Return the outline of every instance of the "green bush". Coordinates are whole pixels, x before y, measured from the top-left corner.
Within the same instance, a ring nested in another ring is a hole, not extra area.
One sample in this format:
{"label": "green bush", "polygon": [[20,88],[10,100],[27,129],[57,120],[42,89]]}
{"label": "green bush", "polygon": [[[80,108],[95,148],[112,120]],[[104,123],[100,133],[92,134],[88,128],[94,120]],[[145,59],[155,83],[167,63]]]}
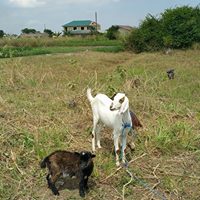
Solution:
{"label": "green bush", "polygon": [[138,28],[133,30],[131,34],[125,42],[125,46],[130,49],[138,53],[145,51],[154,51],[166,48],[174,48],[178,49],[191,47],[195,43],[200,42],[200,8],[195,6],[195,8],[187,6],[179,7],[172,9],[168,9],[158,17],[155,17],[149,14],[145,19],[139,26]]}
{"label": "green bush", "polygon": [[118,37],[119,33],[118,29],[119,31],[119,26],[112,26],[107,30],[106,37],[110,40],[116,40]]}
{"label": "green bush", "polygon": [[186,6],[182,6],[184,7],[178,7],[174,9],[167,9],[162,15],[161,23],[164,31],[165,37],[171,38],[172,42],[171,46],[174,48],[184,48],[191,47],[194,42],[200,42],[200,11],[199,7],[194,8]]}
{"label": "green bush", "polygon": [[1,39],[4,35],[4,31],[2,30],[0,30],[0,37]]}

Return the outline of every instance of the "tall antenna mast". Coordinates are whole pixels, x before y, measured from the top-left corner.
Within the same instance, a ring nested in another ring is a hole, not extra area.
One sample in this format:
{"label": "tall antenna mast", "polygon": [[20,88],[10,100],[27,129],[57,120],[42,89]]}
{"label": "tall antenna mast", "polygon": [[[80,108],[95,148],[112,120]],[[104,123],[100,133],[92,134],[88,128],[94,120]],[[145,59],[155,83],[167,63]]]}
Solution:
{"label": "tall antenna mast", "polygon": [[96,29],[96,33],[97,31],[97,12],[95,12],[95,17]]}

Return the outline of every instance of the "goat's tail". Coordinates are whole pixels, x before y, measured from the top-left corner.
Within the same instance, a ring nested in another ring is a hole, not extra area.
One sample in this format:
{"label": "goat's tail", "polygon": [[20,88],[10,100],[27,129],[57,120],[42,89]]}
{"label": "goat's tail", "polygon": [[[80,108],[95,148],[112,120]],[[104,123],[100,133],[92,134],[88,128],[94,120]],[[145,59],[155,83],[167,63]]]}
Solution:
{"label": "goat's tail", "polygon": [[92,102],[94,98],[91,93],[91,88],[88,88],[87,91],[87,97],[90,102]]}
{"label": "goat's tail", "polygon": [[48,155],[47,157],[43,159],[40,163],[40,167],[42,168],[46,168],[48,160],[49,160]]}

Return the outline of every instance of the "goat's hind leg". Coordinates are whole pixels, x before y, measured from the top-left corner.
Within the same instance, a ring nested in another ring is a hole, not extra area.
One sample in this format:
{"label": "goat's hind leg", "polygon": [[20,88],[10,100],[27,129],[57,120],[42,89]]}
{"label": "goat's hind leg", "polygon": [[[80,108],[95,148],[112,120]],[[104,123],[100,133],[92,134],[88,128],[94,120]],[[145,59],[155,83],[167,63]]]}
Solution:
{"label": "goat's hind leg", "polygon": [[49,188],[51,189],[54,195],[59,195],[58,189],[56,188],[55,183],[60,175],[61,174],[57,174],[53,176],[49,174],[47,176],[47,180]]}
{"label": "goat's hind leg", "polygon": [[100,139],[100,132],[102,125],[101,123],[98,123],[96,129],[96,137],[97,147],[100,148],[101,148]]}

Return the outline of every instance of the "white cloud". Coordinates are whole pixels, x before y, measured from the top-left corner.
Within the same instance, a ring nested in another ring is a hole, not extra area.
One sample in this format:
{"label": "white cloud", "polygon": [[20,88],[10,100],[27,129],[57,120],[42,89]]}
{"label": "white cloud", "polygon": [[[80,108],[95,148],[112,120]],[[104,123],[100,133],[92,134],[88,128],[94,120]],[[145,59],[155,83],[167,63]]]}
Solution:
{"label": "white cloud", "polygon": [[101,4],[113,2],[118,2],[122,0],[56,0],[58,1],[54,0],[9,0],[9,3],[15,6],[25,8],[30,8],[37,7],[41,6],[45,4],[47,5],[47,3],[52,5],[53,4],[61,4],[65,5],[70,4],[82,4],[86,3],[93,4]]}
{"label": "white cloud", "polygon": [[42,0],[9,0],[10,3],[16,6],[26,8],[37,7],[45,4],[46,3]]}
{"label": "white cloud", "polygon": [[118,2],[122,0],[56,0],[58,1],[54,0],[9,0],[9,3],[15,6],[25,8],[32,8],[41,6],[45,4],[47,5],[47,4],[51,5],[60,4],[64,5],[71,4],[88,4],[86,3],[93,4],[103,4],[113,2]]}
{"label": "white cloud", "polygon": [[[57,3],[72,4],[77,4],[90,3],[91,4],[102,3],[117,2],[122,1],[120,0],[60,0],[58,1],[57,2]],[[45,0],[48,1],[52,1],[50,0]]]}
{"label": "white cloud", "polygon": [[104,3],[113,2],[118,2],[121,0],[63,0],[64,3],[72,3],[70,4],[74,3],[72,4],[83,3],[93,3],[100,2]]}

